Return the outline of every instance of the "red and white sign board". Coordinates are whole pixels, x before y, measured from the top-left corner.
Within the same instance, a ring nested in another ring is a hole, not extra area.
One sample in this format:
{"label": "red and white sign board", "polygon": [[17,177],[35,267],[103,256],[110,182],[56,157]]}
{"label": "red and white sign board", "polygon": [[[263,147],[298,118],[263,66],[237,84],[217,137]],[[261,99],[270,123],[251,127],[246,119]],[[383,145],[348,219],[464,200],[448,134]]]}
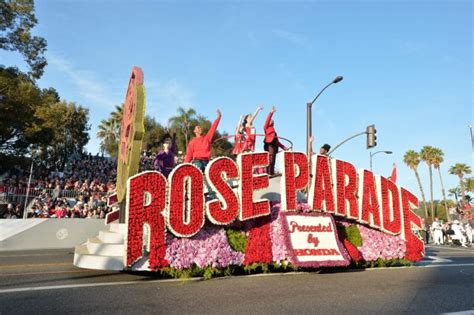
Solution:
{"label": "red and white sign board", "polygon": [[289,254],[292,263],[297,266],[310,267],[337,266],[349,266],[350,260],[343,246],[338,239],[335,221],[331,215],[323,213],[293,213],[287,212],[283,214],[283,223],[287,225],[288,231],[286,237]]}

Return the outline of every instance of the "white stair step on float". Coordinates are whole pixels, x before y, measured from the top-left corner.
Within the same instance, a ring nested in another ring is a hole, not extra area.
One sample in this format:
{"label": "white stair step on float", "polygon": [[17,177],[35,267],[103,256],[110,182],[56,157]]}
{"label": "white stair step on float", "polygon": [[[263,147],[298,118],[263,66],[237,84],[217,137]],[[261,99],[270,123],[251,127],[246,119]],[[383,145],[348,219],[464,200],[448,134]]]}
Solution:
{"label": "white stair step on float", "polygon": [[109,231],[99,231],[99,235],[98,237],[103,243],[122,244],[124,243],[124,238],[125,238],[124,234],[120,233],[113,232]]}
{"label": "white stair step on float", "polygon": [[74,259],[74,265],[78,267],[83,268],[99,270],[124,270],[123,256],[106,256],[93,254],[89,253],[86,243],[81,245],[76,246],[75,250]]}
{"label": "white stair step on float", "polygon": [[127,228],[128,228],[127,224],[123,224],[113,223],[108,225],[110,225],[110,231],[113,232],[120,233],[125,235],[128,232]]}
{"label": "white stair step on float", "polygon": [[111,256],[123,256],[123,255],[125,251],[125,246],[123,243],[119,244],[115,243],[106,243],[102,242],[99,238],[95,237],[93,238],[89,238],[86,244],[89,253],[94,255]]}

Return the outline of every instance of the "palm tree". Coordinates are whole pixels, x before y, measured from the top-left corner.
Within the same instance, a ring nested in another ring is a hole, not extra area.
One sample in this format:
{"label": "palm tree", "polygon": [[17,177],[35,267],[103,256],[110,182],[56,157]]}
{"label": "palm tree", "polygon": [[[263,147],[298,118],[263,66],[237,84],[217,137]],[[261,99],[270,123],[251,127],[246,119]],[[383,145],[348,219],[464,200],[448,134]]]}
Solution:
{"label": "palm tree", "polygon": [[471,178],[466,178],[465,183],[466,181],[466,187],[467,187],[469,191],[474,193],[474,177],[469,177]]}
{"label": "palm tree", "polygon": [[118,142],[120,138],[120,131],[123,118],[123,110],[124,104],[119,105],[115,105],[115,110],[110,113],[108,118],[101,121],[101,122],[98,126],[97,138],[101,139],[101,143],[100,145],[102,152],[106,151],[110,156],[116,156],[118,151]]}
{"label": "palm tree", "polygon": [[445,190],[441,173],[440,168],[441,163],[444,161],[444,153],[441,149],[437,148],[434,148],[433,154],[433,158],[432,160],[434,168],[438,170],[439,177],[441,186],[444,203],[445,208],[446,210],[447,220],[451,222],[449,215],[447,203],[446,193]]}
{"label": "palm tree", "polygon": [[124,105],[122,102],[121,106],[115,105],[115,110],[110,113],[110,119],[112,119],[117,126],[121,126],[122,121],[123,117],[123,111]]}
{"label": "palm tree", "polygon": [[426,200],[423,189],[421,181],[417,168],[420,162],[420,156],[417,152],[413,150],[410,150],[405,153],[404,158],[404,162],[409,168],[413,170],[417,179],[422,197],[423,201],[424,208],[425,214],[425,218],[429,217],[428,216],[428,212],[426,204]]}
{"label": "palm tree", "polygon": [[454,196],[457,203],[458,200],[458,197],[460,193],[459,187],[454,187],[456,188],[452,188],[448,190],[449,196]]}
{"label": "palm tree", "polygon": [[432,173],[433,159],[435,151],[435,148],[434,148],[430,146],[425,146],[421,149],[420,153],[420,157],[422,161],[423,161],[427,164],[429,171],[430,193],[430,198],[431,202],[430,206],[431,210],[430,212],[431,214],[431,218],[434,219],[434,212],[433,191],[433,184]]}
{"label": "palm tree", "polygon": [[188,143],[188,137],[190,133],[191,122],[196,114],[196,112],[193,108],[186,109],[182,107],[177,108],[178,115],[169,118],[169,122],[174,129],[182,130],[184,131],[185,141],[185,145],[187,149]]}
{"label": "palm tree", "polygon": [[100,145],[102,152],[106,151],[109,155],[113,156],[118,149],[118,147],[116,151],[114,146],[118,146],[118,138],[120,137],[119,132],[119,127],[113,119],[110,118],[106,120],[102,120],[98,127],[97,138],[101,140],[101,144]]}
{"label": "palm tree", "polygon": [[470,167],[468,165],[461,163],[457,163],[449,169],[449,173],[453,175],[457,175],[458,176],[460,181],[461,197],[461,202],[464,203],[465,201],[465,192],[464,179],[463,181],[464,175],[469,174],[472,172]]}

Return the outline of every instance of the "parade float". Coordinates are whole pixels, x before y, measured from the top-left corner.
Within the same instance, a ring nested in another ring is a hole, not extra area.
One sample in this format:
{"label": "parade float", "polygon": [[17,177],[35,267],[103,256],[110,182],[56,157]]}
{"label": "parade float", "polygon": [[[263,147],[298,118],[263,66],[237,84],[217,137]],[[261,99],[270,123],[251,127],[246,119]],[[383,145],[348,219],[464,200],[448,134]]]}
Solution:
{"label": "parade float", "polygon": [[[304,270],[308,269],[383,266],[407,264],[420,260],[424,254],[424,246],[415,231],[421,228],[421,219],[411,210],[419,205],[416,196],[388,179],[363,169],[358,170],[351,163],[319,155],[308,156],[302,152],[284,151],[279,153],[281,176],[271,176],[254,171],[268,165],[269,159],[267,152],[243,153],[234,160],[227,157],[214,157],[203,172],[190,163],[178,164],[167,179],[157,171],[138,172],[139,157],[144,131],[145,94],[142,70],[134,67],[127,92],[119,148],[116,200],[111,202],[116,211],[107,215],[108,230],[101,231],[98,236],[76,247],[74,263],[78,267],[94,269],[160,272],[169,276],[228,274],[255,271]],[[216,198],[206,198],[208,185]]]}

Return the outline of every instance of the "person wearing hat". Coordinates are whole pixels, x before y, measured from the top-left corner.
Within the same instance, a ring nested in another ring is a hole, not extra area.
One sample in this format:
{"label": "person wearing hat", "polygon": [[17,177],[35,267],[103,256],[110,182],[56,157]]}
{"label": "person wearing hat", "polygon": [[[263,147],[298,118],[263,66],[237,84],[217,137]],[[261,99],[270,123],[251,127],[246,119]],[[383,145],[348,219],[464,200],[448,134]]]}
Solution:
{"label": "person wearing hat", "polygon": [[[325,145],[321,146],[319,153],[319,155],[328,156],[329,150],[330,152],[331,146],[328,144],[323,144]],[[309,139],[311,150],[311,155],[315,154],[313,150],[312,149],[313,146],[312,146],[314,138],[312,135]]]}
{"label": "person wearing hat", "polygon": [[329,150],[330,152],[331,146],[328,144],[324,144],[320,149],[320,155],[328,156]]}

